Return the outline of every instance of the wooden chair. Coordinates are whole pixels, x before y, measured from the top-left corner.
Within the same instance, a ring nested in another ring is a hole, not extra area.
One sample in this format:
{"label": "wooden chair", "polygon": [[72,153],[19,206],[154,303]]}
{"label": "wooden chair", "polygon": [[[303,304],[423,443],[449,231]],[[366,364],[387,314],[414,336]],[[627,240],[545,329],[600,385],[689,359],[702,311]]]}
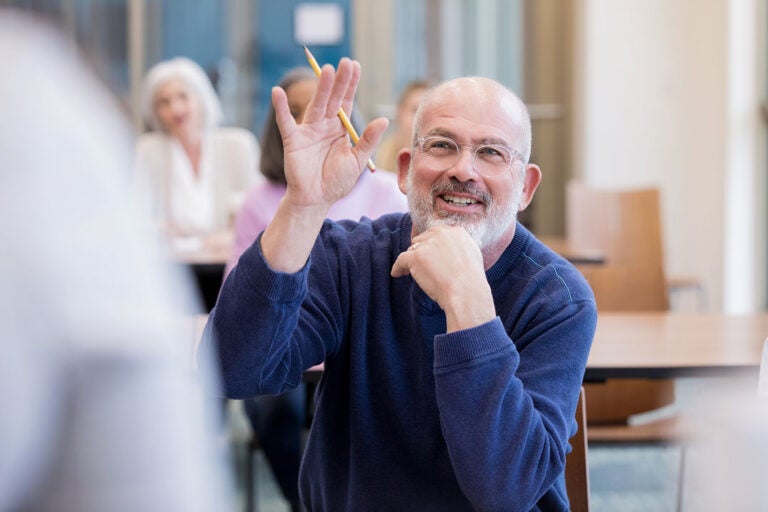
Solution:
{"label": "wooden chair", "polygon": [[[661,311],[670,309],[664,267],[662,234],[660,217],[659,192],[656,188],[617,190],[593,188],[577,182],[570,182],[567,188],[566,217],[567,242],[576,246],[594,247],[604,252],[606,264],[579,267],[595,293],[598,311]],[[679,444],[685,439],[684,428],[676,415],[638,422],[637,417],[654,418],[652,413],[675,403],[675,384],[673,379],[609,379],[603,382],[585,383],[586,411],[589,425],[587,441],[591,444]],[[680,466],[681,484],[685,456],[681,453]]]}
{"label": "wooden chair", "polygon": [[572,512],[589,512],[589,486],[588,463],[587,427],[584,388],[582,387],[580,393],[575,415],[578,426],[577,432],[570,440],[572,450],[566,458],[565,478],[567,491]]}
{"label": "wooden chair", "polygon": [[[594,290],[598,311],[642,311],[667,310],[669,305],[665,281],[659,199],[659,192],[655,188],[620,190],[594,188],[575,181],[568,184],[566,207],[566,235],[569,244],[598,248],[604,253],[606,264],[581,266],[580,269]],[[630,424],[633,416],[672,404],[675,399],[673,380],[624,379],[584,384],[587,397],[587,415],[590,423],[589,442],[656,442],[671,441],[677,438],[674,420],[644,425],[640,428]]]}
{"label": "wooden chair", "polygon": [[244,487],[245,493],[244,508],[244,512],[258,512],[258,502],[257,485],[256,481],[257,475],[256,461],[254,460],[256,453],[261,447],[258,438],[255,433],[245,447],[244,478]]}

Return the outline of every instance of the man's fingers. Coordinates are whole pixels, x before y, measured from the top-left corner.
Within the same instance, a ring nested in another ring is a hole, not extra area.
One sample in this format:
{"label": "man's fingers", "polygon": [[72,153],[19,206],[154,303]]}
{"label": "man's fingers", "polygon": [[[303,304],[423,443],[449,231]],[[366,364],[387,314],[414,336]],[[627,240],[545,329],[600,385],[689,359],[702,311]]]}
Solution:
{"label": "man's fingers", "polygon": [[326,115],[329,100],[335,79],[335,69],[329,64],[324,64],[321,69],[321,74],[318,81],[316,90],[308,105],[307,105],[303,119],[303,123],[311,123],[323,119]]}
{"label": "man's fingers", "polygon": [[352,61],[352,75],[344,97],[342,103],[342,107],[349,117],[350,116],[354,106],[354,99],[361,75],[361,67],[358,61]]}
{"label": "man's fingers", "polygon": [[335,78],[328,101],[326,111],[326,116],[330,117],[338,114],[339,110],[342,109],[343,103],[348,94],[349,89],[352,89],[353,97],[357,87],[351,85],[353,74],[353,70],[354,66],[352,61],[348,58],[344,57],[340,61],[336,70]]}
{"label": "man's fingers", "polygon": [[388,126],[389,122],[387,118],[378,118],[370,122],[360,137],[355,149],[359,161],[364,166],[375,150]]}
{"label": "man's fingers", "polygon": [[285,91],[281,88],[276,86],[272,88],[272,104],[275,112],[276,120],[283,141],[288,137],[296,125],[293,117],[290,112]]}
{"label": "man's fingers", "polygon": [[410,266],[406,263],[411,255],[408,255],[407,252],[402,252],[398,257],[392,267],[391,272],[391,277],[399,277],[411,274],[410,273]]}

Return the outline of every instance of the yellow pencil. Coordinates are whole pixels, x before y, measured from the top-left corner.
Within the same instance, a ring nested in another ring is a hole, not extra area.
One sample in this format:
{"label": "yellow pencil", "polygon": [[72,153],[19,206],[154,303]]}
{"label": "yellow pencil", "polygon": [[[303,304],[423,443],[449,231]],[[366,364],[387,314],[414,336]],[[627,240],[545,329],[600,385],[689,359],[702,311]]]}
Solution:
{"label": "yellow pencil", "polygon": [[[338,114],[338,116],[353,142],[353,143],[357,144],[359,140],[359,137],[344,110],[340,107]],[[319,78],[321,74],[321,70],[317,62],[312,54],[305,45],[304,47],[306,57],[311,67]],[[369,158],[367,166],[372,173],[376,170],[374,162]]]}

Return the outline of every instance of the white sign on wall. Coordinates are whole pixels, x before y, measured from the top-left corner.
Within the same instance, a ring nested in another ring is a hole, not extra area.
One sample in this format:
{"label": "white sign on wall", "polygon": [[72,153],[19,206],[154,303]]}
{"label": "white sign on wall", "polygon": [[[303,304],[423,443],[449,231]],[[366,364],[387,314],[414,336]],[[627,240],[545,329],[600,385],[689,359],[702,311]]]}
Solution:
{"label": "white sign on wall", "polygon": [[329,46],[342,44],[344,36],[344,11],[340,5],[331,3],[304,3],[296,6],[294,13],[294,38],[298,44],[308,46]]}

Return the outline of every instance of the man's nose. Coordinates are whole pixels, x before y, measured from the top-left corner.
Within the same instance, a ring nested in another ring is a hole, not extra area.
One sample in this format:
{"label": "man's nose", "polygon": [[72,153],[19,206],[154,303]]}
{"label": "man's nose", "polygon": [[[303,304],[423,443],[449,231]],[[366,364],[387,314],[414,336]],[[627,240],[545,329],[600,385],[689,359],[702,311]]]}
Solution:
{"label": "man's nose", "polygon": [[454,177],[461,181],[465,181],[476,180],[478,176],[475,163],[474,153],[473,148],[461,147],[457,160],[447,171],[449,177]]}

